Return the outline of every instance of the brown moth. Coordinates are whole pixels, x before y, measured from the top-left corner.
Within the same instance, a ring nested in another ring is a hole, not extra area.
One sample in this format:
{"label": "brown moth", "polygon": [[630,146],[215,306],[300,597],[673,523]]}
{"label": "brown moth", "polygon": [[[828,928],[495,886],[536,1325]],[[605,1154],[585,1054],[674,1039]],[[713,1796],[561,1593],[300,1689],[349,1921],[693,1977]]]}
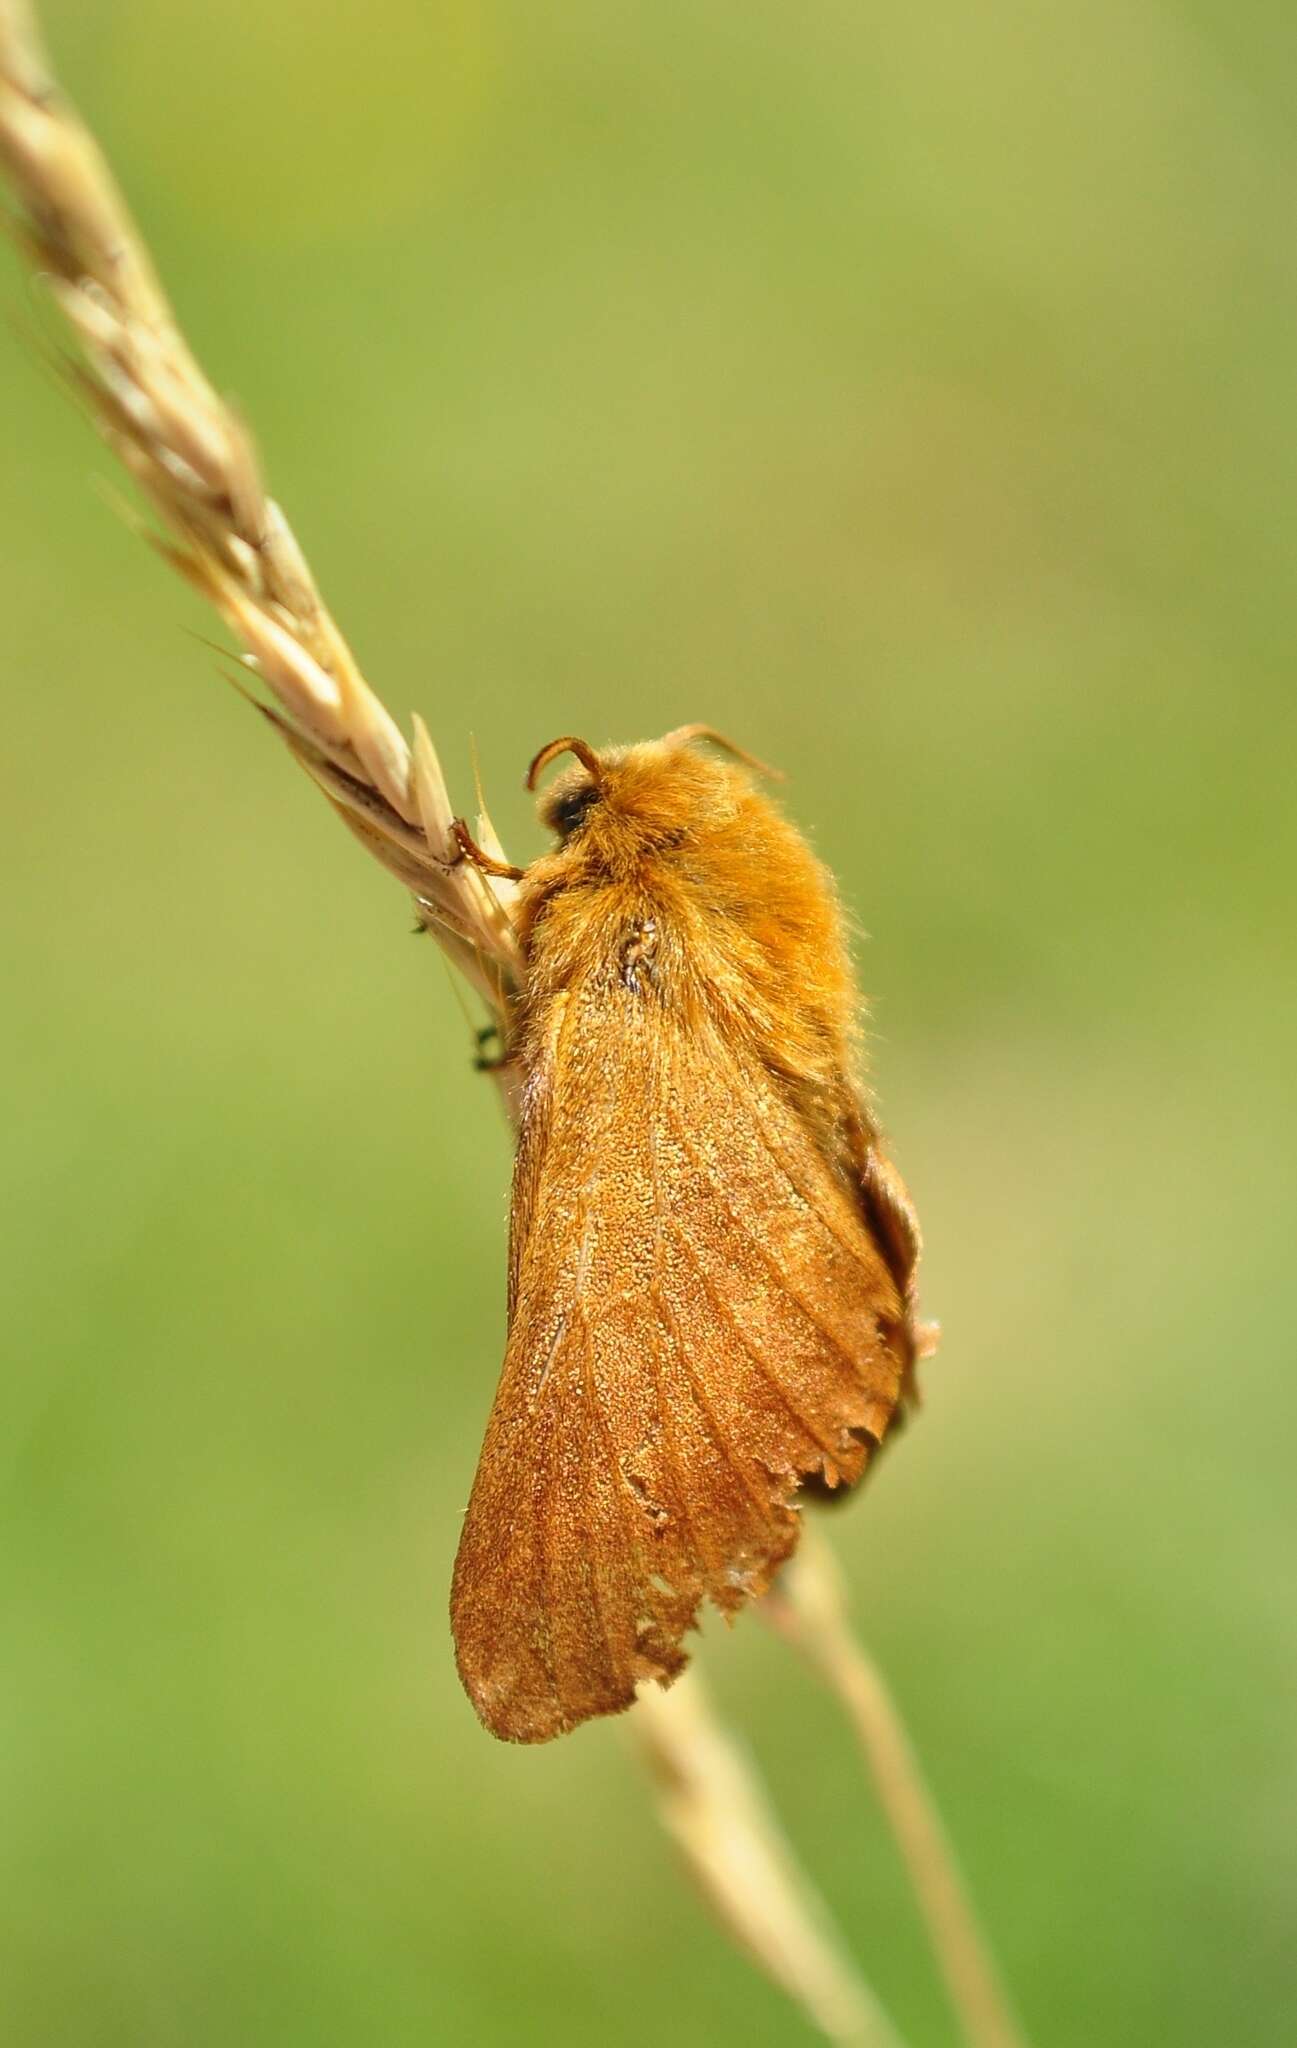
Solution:
{"label": "brown moth", "polygon": [[[555,741],[533,761],[527,784],[559,753],[577,756],[539,806],[559,844],[517,876],[525,982],[509,1040],[521,1077],[520,1135],[513,1189],[506,1356],[456,1559],[451,1608],[459,1671],[482,1721],[499,1738],[535,1743],[630,1705],[641,1680],[670,1681],[687,1662],[681,1643],[706,1595],[728,1616],[765,1588],[798,1539],[797,1490],[853,1485],[912,1387],[923,1336],[915,1320],[916,1216],[851,1075],[858,1002],[831,877],[742,766],[700,750],[711,731],[691,726],[654,742],[596,752],[574,737]],[[459,826],[465,856],[494,867]]]}

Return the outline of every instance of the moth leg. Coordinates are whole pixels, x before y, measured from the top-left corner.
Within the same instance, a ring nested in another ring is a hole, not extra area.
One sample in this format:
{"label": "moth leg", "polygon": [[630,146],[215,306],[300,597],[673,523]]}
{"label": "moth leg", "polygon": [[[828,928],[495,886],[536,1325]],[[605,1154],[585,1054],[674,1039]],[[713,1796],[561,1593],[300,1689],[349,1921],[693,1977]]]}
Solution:
{"label": "moth leg", "polygon": [[514,1060],[515,1054],[506,1049],[503,1033],[499,1025],[492,1023],[484,1026],[475,1033],[475,1040],[478,1050],[473,1063],[476,1072],[495,1072],[508,1065]]}
{"label": "moth leg", "polygon": [[452,821],[451,831],[460,849],[448,865],[454,866],[466,860],[486,875],[516,881],[524,878],[526,870],[495,860],[476,844],[465,821],[460,817]]}

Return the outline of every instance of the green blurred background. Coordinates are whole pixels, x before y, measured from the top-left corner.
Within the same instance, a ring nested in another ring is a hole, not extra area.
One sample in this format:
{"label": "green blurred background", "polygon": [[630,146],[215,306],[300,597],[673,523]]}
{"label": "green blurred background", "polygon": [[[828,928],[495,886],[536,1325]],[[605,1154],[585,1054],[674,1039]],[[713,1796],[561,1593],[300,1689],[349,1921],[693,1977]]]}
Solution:
{"label": "green blurred background", "polygon": [[[555,731],[624,740],[704,717],[788,769],[787,802],[835,869],[861,926],[883,1109],[929,1233],[925,1301],[946,1328],[924,1418],[837,1527],[861,1624],[894,1680],[1038,2048],[1284,2044],[1294,2039],[1297,1746],[1294,1741],[1293,507],[1297,494],[1297,21],[1263,0],[1101,0],[1082,9],[690,0],[536,8],[490,0],[51,0],[45,19],[65,77],[110,149],[205,363],[255,420],[272,478],[371,677],[396,712],[424,711],[464,792],[475,733],[490,801],[515,858],[539,849],[521,769]],[[405,905],[216,676],[204,616],[100,502],[109,461],[9,327],[0,332],[0,603],[4,624],[2,1093],[1,1970],[6,2041],[118,2048],[475,2043],[800,2043],[804,2024],[735,1957],[678,1879],[624,1726],[603,1724],[535,1753],[492,1744],[456,1685],[444,1612],[449,1568],[500,1354],[509,1144],[435,949],[411,942]],[[834,1709],[753,1617],[701,1652],[879,1992],[917,2048],[955,2039],[895,1857]],[[19,323],[53,324],[9,261],[0,294]]]}

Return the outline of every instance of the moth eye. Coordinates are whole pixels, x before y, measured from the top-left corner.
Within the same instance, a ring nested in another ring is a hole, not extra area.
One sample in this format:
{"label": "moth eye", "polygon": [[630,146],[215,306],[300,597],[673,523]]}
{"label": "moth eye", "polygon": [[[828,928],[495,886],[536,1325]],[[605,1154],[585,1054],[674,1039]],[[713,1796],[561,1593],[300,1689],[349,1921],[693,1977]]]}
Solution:
{"label": "moth eye", "polygon": [[598,800],[598,792],[593,785],[585,785],[569,792],[556,802],[551,811],[551,824],[559,837],[565,839],[584,824],[591,808]]}

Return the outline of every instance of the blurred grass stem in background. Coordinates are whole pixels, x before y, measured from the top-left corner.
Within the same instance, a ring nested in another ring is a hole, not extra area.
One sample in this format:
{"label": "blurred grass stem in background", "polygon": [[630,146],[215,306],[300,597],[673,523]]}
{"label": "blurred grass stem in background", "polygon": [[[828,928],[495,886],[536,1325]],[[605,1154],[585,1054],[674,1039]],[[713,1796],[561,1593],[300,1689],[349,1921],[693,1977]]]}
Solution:
{"label": "blurred grass stem in background", "polygon": [[844,1586],[837,1561],[818,1528],[805,1528],[799,1550],[771,1589],[765,1603],[768,1618],[805,1658],[843,1705],[851,1719],[919,1901],[955,2009],[974,2048],[1024,2048],[1024,2039],[1000,1984],[950,1844],[896,1704],[877,1665],[864,1651],[850,1627]]}
{"label": "blurred grass stem in background", "polygon": [[797,2003],[827,2039],[846,2048],[901,2048],[900,2038],[867,1987],[844,1958],[824,1906],[793,1860],[748,1759],[713,1711],[695,1663],[667,1692],[651,1683],[643,1689],[633,1715],[634,1731],[658,1783],[660,1814],[705,1898],[744,1950]]}
{"label": "blurred grass stem in background", "polygon": [[[452,808],[432,738],[417,718],[411,747],[370,687],[324,603],[284,514],[265,491],[248,429],[206,379],[180,331],[98,147],[57,89],[24,0],[0,0],[0,155],[19,200],[19,243],[76,334],[83,360],[66,365],[74,388],[162,524],[157,550],[217,610],[244,647],[243,664],[277,700],[264,715],[355,836],[412,894],[419,917],[508,1032],[508,996],[522,969],[509,918],[514,883],[456,858]],[[897,2036],[824,1929],[825,1913],[780,1836],[750,1770],[709,1712],[697,1683],[641,1700],[642,1738],[661,1784],[663,1819],[729,1930],[829,2039],[866,2048],[897,2048]],[[866,1682],[869,1664],[852,1648],[840,1607],[820,1608],[815,1601],[789,1596],[785,1627],[833,1686],[850,1698],[973,2048],[1016,2048],[1011,2031],[899,1722]],[[505,858],[490,819],[480,811],[476,838],[496,861]]]}

